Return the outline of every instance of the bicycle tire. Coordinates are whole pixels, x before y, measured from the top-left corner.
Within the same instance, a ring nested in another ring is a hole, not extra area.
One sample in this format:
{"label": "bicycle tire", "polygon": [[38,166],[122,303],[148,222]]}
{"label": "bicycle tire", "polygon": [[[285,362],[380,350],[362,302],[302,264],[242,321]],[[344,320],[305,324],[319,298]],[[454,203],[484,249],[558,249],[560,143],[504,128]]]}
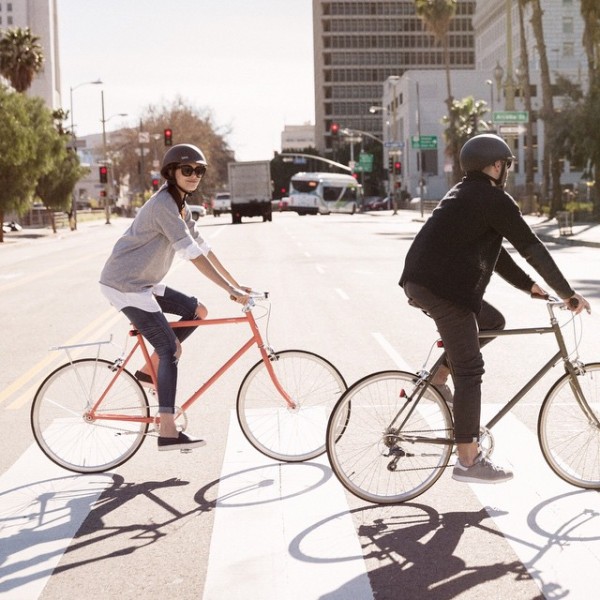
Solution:
{"label": "bicycle tire", "polygon": [[273,383],[264,362],[260,361],[249,370],[241,384],[237,398],[237,415],[240,426],[246,438],[258,451],[271,458],[285,462],[299,462],[311,459],[325,453],[325,435],[330,412],[347,387],[345,380],[334,365],[318,354],[301,350],[285,350],[274,353],[271,362],[277,378],[284,390],[298,405],[298,409],[289,409]]}
{"label": "bicycle tire", "polygon": [[[126,421],[86,420],[86,410],[105,390],[115,374],[112,362],[101,359],[79,359],[59,367],[46,378],[36,392],[31,409],[30,418],[34,438],[43,452],[51,461],[68,470],[80,473],[97,473],[112,469],[126,462],[137,452],[144,440],[148,427],[148,423]],[[115,381],[98,411],[113,414],[121,414],[125,417],[149,417],[149,408],[146,394],[134,376],[124,370]]]}
{"label": "bicycle tire", "polygon": [[[435,388],[428,386],[411,415],[402,426],[401,431],[392,432],[391,425],[407,398],[412,395],[418,376],[404,371],[383,371],[366,376],[351,386],[340,399],[332,412],[328,425],[326,443],[331,466],[336,476],[348,491],[365,501],[377,504],[394,504],[408,501],[428,490],[442,475],[449,461],[453,447],[453,423],[447,404]],[[401,440],[403,435],[437,438],[437,442]]]}
{"label": "bicycle tire", "polygon": [[[600,489],[600,427],[583,412],[571,388],[569,375],[565,374],[554,383],[543,402],[538,419],[538,437],[542,453],[548,465],[560,478],[574,486],[587,489]],[[590,409],[596,415],[596,420],[600,419],[600,363],[591,363],[584,366],[577,378]]]}

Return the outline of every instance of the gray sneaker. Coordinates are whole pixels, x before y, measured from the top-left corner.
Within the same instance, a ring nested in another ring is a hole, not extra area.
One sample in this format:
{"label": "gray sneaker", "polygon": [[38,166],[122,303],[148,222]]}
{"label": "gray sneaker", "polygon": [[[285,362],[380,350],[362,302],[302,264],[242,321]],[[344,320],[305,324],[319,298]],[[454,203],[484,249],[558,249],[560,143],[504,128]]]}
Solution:
{"label": "gray sneaker", "polygon": [[482,457],[481,453],[479,453],[473,465],[469,467],[463,466],[457,458],[453,471],[452,478],[458,481],[469,483],[499,483],[507,481],[513,478],[513,473],[508,469],[504,469],[494,464],[487,458]]}

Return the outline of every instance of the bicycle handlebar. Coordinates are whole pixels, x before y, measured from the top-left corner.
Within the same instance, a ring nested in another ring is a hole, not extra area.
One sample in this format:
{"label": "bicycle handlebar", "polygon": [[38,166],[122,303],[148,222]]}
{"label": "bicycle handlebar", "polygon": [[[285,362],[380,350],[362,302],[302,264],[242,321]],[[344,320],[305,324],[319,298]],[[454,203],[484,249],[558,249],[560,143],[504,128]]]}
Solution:
{"label": "bicycle handlebar", "polygon": [[244,305],[242,309],[243,312],[248,312],[254,308],[256,301],[267,300],[269,296],[269,292],[265,291],[266,292],[253,292],[248,293],[249,299]]}
{"label": "bicycle handlebar", "polygon": [[553,305],[568,305],[570,308],[575,309],[579,306],[579,300],[573,296],[566,301],[562,300],[554,296],[547,294],[543,294],[531,293],[530,296],[534,299],[539,299],[544,300]]}

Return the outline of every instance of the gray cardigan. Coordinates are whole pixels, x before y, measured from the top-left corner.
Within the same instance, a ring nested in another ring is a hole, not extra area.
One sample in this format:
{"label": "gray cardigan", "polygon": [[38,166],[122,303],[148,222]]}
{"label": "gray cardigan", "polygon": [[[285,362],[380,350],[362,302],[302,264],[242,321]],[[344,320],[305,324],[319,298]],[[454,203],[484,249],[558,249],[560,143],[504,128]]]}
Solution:
{"label": "gray cardigan", "polygon": [[208,253],[209,247],[200,236],[186,203],[181,216],[175,201],[165,184],[139,211],[131,225],[117,242],[101,273],[100,283],[126,293],[140,292],[161,282],[171,266],[176,252],[189,259]]}

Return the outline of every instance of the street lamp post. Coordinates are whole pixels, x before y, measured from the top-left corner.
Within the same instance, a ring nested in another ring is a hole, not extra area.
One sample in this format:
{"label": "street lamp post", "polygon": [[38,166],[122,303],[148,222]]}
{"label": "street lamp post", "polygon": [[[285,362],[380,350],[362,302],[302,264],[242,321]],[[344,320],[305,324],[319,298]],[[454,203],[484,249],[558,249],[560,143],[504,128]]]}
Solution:
{"label": "street lamp post", "polygon": [[104,94],[103,90],[101,90],[101,105],[102,117],[101,121],[102,125],[103,141],[103,157],[104,163],[107,167],[108,171],[108,180],[104,187],[105,196],[104,197],[105,206],[106,224],[110,224],[110,196],[112,188],[112,181],[114,175],[112,171],[112,161],[109,161],[107,153],[106,132],[105,123],[115,116],[125,117],[128,113],[120,113],[112,115],[105,119]]}
{"label": "street lamp post", "polygon": [[492,79],[487,79],[485,83],[490,87],[490,128],[493,129],[493,122],[494,104],[493,83]]}
{"label": "street lamp post", "polygon": [[[84,82],[70,87],[70,114],[71,134],[73,151],[77,153],[76,135],[74,126],[73,103],[73,92],[80,87],[87,85],[99,85],[103,83],[101,79],[98,79],[94,81]],[[77,200],[75,192],[73,190],[72,199],[72,206],[71,208],[72,220],[71,229],[77,229]]]}

